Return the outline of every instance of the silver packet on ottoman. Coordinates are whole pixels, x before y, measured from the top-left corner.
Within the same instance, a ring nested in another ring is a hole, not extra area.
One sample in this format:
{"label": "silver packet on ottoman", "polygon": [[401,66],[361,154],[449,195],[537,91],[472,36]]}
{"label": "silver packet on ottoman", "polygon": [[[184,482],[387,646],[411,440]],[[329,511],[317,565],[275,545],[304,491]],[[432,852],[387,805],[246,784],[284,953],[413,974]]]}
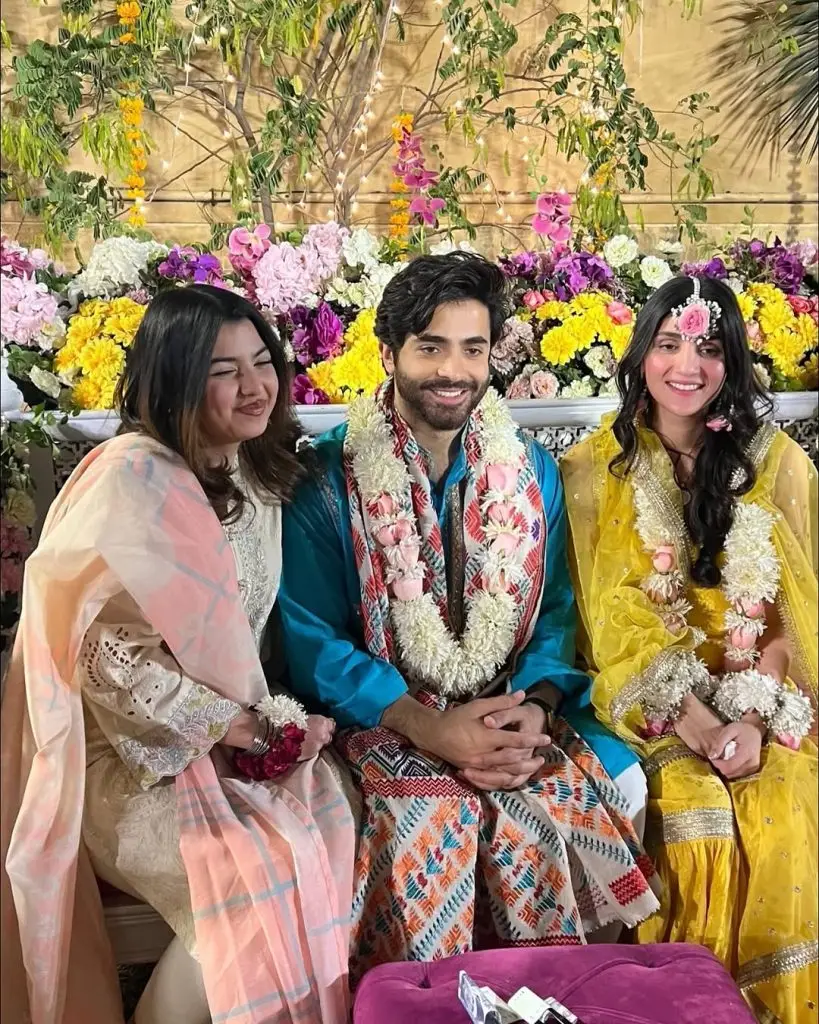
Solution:
{"label": "silver packet on ottoman", "polygon": [[473,1024],[501,1024],[501,1018],[493,1000],[462,970],[459,975],[458,997]]}

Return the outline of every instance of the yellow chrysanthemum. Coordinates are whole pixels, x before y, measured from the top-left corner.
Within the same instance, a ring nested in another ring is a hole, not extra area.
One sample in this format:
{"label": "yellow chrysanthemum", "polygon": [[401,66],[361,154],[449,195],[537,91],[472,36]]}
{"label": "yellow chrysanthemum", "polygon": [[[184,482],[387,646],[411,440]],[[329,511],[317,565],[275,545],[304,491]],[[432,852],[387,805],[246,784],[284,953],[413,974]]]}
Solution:
{"label": "yellow chrysanthemum", "polygon": [[548,301],[537,307],[535,317],[540,320],[555,319],[563,320],[570,315],[570,304],[558,301]]}
{"label": "yellow chrysanthemum", "polygon": [[747,322],[751,321],[754,317],[757,305],[752,295],[743,292],[737,295],[737,300],[743,319]]}
{"label": "yellow chrysanthemum", "polygon": [[91,379],[87,378],[81,378],[76,384],[72,391],[72,397],[75,404],[82,409],[101,409],[101,394],[100,389],[97,383]]}
{"label": "yellow chrysanthemum", "polygon": [[102,314],[85,315],[81,314],[73,317],[69,322],[66,335],[66,347],[75,347],[80,348],[94,338],[98,336],[102,328],[104,318]]}
{"label": "yellow chrysanthemum", "polygon": [[381,360],[378,342],[374,333],[375,309],[366,309],[361,311],[345,333],[345,351],[335,358],[308,368],[307,373],[314,385],[324,391],[333,403],[344,403],[359,394],[372,394],[386,377]]}
{"label": "yellow chrysanthemum", "polygon": [[576,333],[567,322],[551,329],[544,334],[541,343],[541,351],[545,360],[552,365],[561,365],[572,359],[578,353],[578,341]]}
{"label": "yellow chrysanthemum", "polygon": [[123,349],[112,340],[101,336],[85,345],[80,355],[79,364],[84,375],[89,376],[100,373],[106,376],[111,374],[118,375],[124,367],[125,356]]}
{"label": "yellow chrysanthemum", "polygon": [[622,358],[626,351],[630,342],[633,330],[633,324],[625,325],[614,325],[610,332],[609,343],[615,359],[619,362]]}
{"label": "yellow chrysanthemum", "polygon": [[819,326],[809,314],[800,314],[797,318],[796,331],[802,346],[803,354],[808,352],[819,344]]}
{"label": "yellow chrysanthemum", "polygon": [[799,369],[799,378],[803,386],[807,390],[816,390],[819,385],[819,356],[813,354],[805,364]]}
{"label": "yellow chrysanthemum", "polygon": [[764,351],[771,359],[776,369],[784,376],[792,379],[798,377],[798,365],[804,353],[803,343],[798,333],[785,327],[779,329],[767,336]]}

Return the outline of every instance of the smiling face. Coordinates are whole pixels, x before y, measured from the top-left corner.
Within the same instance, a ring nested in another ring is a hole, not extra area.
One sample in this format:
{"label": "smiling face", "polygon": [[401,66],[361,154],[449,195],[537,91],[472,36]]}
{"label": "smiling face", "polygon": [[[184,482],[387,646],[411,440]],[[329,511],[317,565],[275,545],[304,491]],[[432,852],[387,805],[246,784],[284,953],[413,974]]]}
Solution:
{"label": "smiling face", "polygon": [[721,390],[725,377],[724,350],[719,339],[703,339],[696,342],[683,339],[679,333],[675,317],[669,316],[662,322],[644,363],[645,382],[651,396],[660,409],[673,416],[685,418],[700,416]]}
{"label": "smiling face", "polygon": [[437,307],[430,322],[420,336],[410,334],[397,354],[382,343],[381,350],[386,371],[394,375],[397,409],[411,424],[420,420],[433,430],[447,432],[459,430],[482,398],[489,386],[490,316],[487,307],[474,298],[462,301],[443,303]]}
{"label": "smiling face", "polygon": [[220,330],[212,353],[210,370],[200,414],[202,430],[208,447],[216,450],[228,448],[257,437],[264,433],[277,399],[279,384],[271,354],[253,325],[248,319],[225,323]]}

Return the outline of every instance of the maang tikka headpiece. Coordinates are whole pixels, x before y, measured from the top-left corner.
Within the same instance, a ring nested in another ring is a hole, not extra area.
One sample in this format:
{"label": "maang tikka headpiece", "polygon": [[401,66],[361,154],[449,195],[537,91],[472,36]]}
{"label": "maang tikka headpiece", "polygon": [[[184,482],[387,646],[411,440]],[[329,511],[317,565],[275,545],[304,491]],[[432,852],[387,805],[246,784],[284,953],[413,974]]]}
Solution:
{"label": "maang tikka headpiece", "polygon": [[704,340],[714,336],[717,326],[717,322],[721,316],[721,308],[716,302],[702,299],[700,295],[700,278],[693,277],[693,294],[687,299],[685,303],[672,309],[672,314],[676,320],[678,331],[685,340],[696,341]]}

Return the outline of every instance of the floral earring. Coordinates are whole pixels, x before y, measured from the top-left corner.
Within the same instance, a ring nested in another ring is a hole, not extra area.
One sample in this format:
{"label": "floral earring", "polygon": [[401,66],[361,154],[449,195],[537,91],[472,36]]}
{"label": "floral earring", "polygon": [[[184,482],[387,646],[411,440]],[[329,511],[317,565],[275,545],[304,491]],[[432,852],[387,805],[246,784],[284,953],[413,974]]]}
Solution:
{"label": "floral earring", "polygon": [[706,421],[706,428],[714,432],[724,431],[728,432],[732,431],[733,427],[732,420],[735,412],[735,408],[732,403],[729,409],[727,415],[720,414],[710,417]]}

